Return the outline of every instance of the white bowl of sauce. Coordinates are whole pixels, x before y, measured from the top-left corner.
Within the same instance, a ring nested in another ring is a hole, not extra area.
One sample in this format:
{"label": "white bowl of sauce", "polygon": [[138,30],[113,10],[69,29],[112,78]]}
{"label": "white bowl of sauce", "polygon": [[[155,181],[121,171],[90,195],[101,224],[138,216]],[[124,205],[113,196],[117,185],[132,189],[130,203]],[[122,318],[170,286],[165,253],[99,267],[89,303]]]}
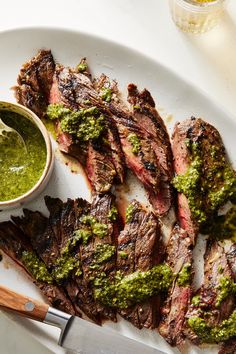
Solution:
{"label": "white bowl of sauce", "polygon": [[20,206],[36,197],[44,188],[49,180],[53,166],[53,156],[51,143],[49,135],[44,125],[38,117],[33,112],[21,105],[8,102],[0,101],[0,116],[5,124],[19,132],[25,142],[26,150],[22,148],[19,144],[14,144],[14,140],[10,138],[4,140],[4,143],[0,142],[0,209],[15,208]]}

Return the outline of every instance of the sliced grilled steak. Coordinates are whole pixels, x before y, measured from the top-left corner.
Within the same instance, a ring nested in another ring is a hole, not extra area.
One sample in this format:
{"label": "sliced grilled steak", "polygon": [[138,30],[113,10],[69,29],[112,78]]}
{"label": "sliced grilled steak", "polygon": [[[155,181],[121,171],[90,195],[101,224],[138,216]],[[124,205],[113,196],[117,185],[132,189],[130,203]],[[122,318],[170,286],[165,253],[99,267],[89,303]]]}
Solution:
{"label": "sliced grilled steak", "polygon": [[128,84],[128,100],[133,108],[133,116],[134,118],[142,129],[142,133],[151,144],[151,149],[154,151],[157,161],[158,170],[160,174],[158,191],[149,190],[149,197],[151,202],[158,214],[163,215],[170,209],[173,199],[173,192],[171,182],[173,175],[173,161],[170,140],[164,123],[155,107],[155,103],[149,91],[145,88],[143,91],[139,92],[136,85],[132,84]]}
{"label": "sliced grilled steak", "polygon": [[[63,204],[59,199],[55,199],[55,204],[53,210],[51,209],[50,219],[45,218],[41,213],[28,210],[24,208],[24,216],[20,218],[21,217],[12,217],[13,221],[18,225],[28,238],[29,238],[34,250],[37,254],[44,262],[52,274],[54,270],[57,266],[57,261],[61,255],[61,249],[59,241],[61,237],[60,232],[58,232],[58,222],[60,222],[61,216],[61,209]],[[81,316],[81,311],[77,304],[76,300],[78,291],[76,283],[72,280],[70,275],[69,279],[57,279],[57,282],[65,288],[75,308],[77,315]],[[50,197],[47,197],[46,200],[49,201]],[[51,200],[51,204],[53,204]]]}
{"label": "sliced grilled steak", "polygon": [[17,83],[18,81],[18,86],[15,87],[15,91],[17,102],[25,106],[35,112],[39,117],[43,117],[46,111],[47,106],[49,102],[49,96],[54,74],[55,66],[54,60],[50,50],[40,50],[37,55],[28,62],[23,65],[18,76]]}
{"label": "sliced grilled steak", "polygon": [[[86,240],[82,241],[82,243],[79,248],[78,251],[80,255],[82,272],[81,276],[76,276],[75,278],[79,291],[77,295],[77,301],[78,305],[82,308],[84,313],[90,318],[97,323],[101,323],[101,319],[100,315],[97,310],[97,305],[94,298],[93,291],[92,287],[85,274],[83,264],[82,262],[83,258],[83,243],[86,243]],[[75,230],[86,230],[86,226],[81,221],[81,216],[90,214],[90,204],[85,201],[81,199],[76,200],[74,205],[75,211],[76,220],[75,225]]]}
{"label": "sliced grilled steak", "polygon": [[[52,280],[47,272],[46,268],[44,263],[40,263],[40,270],[36,265],[36,261],[40,262],[36,255],[34,256],[33,263],[26,262],[27,257],[26,254],[33,254],[33,250],[30,244],[28,239],[21,230],[10,221],[8,222],[4,222],[0,224],[0,247],[3,251],[5,253],[22,267],[27,273],[35,284],[42,292],[47,298],[50,304],[54,307],[71,314],[75,314],[74,308],[71,302],[67,297],[62,287],[56,285]],[[47,276],[47,281],[43,281],[39,280],[38,274],[44,267],[47,274],[48,275],[44,275],[45,279]]]}
{"label": "sliced grilled steak", "polygon": [[[159,244],[160,234],[159,223],[153,213],[147,213],[137,201],[133,201],[129,207],[131,213],[127,221],[124,229],[118,237],[117,268],[124,276],[139,270],[140,271],[145,271],[149,270],[160,262],[160,242]],[[158,325],[159,315],[160,298],[158,296],[150,299],[140,304],[137,304],[126,309],[119,310],[119,314],[127,320],[140,329],[144,327],[149,328],[154,328]]]}
{"label": "sliced grilled steak", "polygon": [[55,261],[59,256],[59,251],[57,241],[54,237],[52,229],[48,224],[48,219],[41,214],[40,212],[36,211],[34,212],[27,209],[23,209],[24,215],[23,217],[16,217],[12,216],[13,221],[22,231],[30,240],[29,242],[31,243],[33,248],[40,256],[46,264],[47,268],[52,269],[53,265]]}
{"label": "sliced grilled steak", "polygon": [[[216,241],[208,243],[207,249],[205,254],[204,277],[204,281],[202,287],[197,292],[193,299],[186,316],[188,324],[189,320],[194,317],[199,317],[206,321],[209,326],[213,327],[221,324],[221,322],[230,316],[235,306],[235,296],[231,293],[223,295],[222,289],[225,287],[224,282],[225,280],[229,281],[233,281],[233,274],[228,262],[226,254],[221,246]],[[207,342],[208,338],[200,338],[187,324],[185,332],[186,335],[193,343],[198,344],[202,342]]]}
{"label": "sliced grilled steak", "polygon": [[[112,125],[109,116],[109,112],[106,110],[101,98],[93,87],[92,83],[89,77],[83,73],[76,72],[68,68],[57,66],[53,82],[50,99],[50,103],[62,103],[74,110],[97,106],[105,117],[106,130],[96,143],[91,141],[89,144],[79,144],[80,152],[76,147],[78,143],[74,144],[70,137],[65,133],[59,132],[58,142],[63,151],[72,155],[76,158],[86,167],[87,173],[93,187],[97,192],[102,193],[108,191],[111,187],[114,180],[118,182],[123,182],[124,178],[124,158],[119,139],[116,127]],[[100,179],[101,174],[98,172],[103,169],[104,180]]]}
{"label": "sliced grilled steak", "polygon": [[171,237],[166,249],[167,257],[167,261],[173,272],[177,275],[170,290],[166,301],[161,311],[162,313],[162,319],[159,328],[159,332],[171,346],[181,346],[184,342],[184,338],[183,330],[185,322],[185,316],[189,306],[192,292],[191,288],[192,276],[192,263],[193,259],[192,250],[193,246],[191,240],[186,231],[182,229],[177,225],[176,225],[172,232]]}
{"label": "sliced grilled steak", "polygon": [[158,215],[163,215],[170,209],[172,198],[172,187],[170,182],[173,175],[172,160],[172,155],[169,137],[163,122],[155,108],[155,104],[149,92],[145,90],[140,93],[134,84],[129,84],[128,89],[129,94],[128,98],[133,107],[133,112],[130,112],[122,100],[115,81],[111,81],[103,74],[95,84],[95,86],[100,93],[103,88],[110,90],[110,100],[106,103],[112,114],[112,118],[117,127],[119,134],[127,165],[144,185],[148,193],[150,201]]}
{"label": "sliced grilled steak", "polygon": [[[60,255],[62,255],[64,249],[68,247],[68,242],[73,241],[74,230],[80,228],[80,219],[82,215],[90,210],[90,206],[88,202],[80,198],[74,201],[69,199],[63,204],[59,199],[55,198],[46,197],[45,200],[48,209],[49,209],[52,222],[51,223],[54,230],[54,234],[58,237],[57,239]],[[94,309],[95,304],[92,301],[88,291],[86,283],[83,276],[82,271],[77,275],[76,269],[71,271],[69,280],[64,281],[64,283],[68,292],[73,299],[73,303],[77,306],[91,319],[99,324],[100,320]],[[80,259],[80,247],[78,243],[68,249],[69,256],[76,257],[76,259]]]}
{"label": "sliced grilled steak", "polygon": [[187,231],[194,241],[199,229],[202,233],[206,232],[205,228],[207,223],[211,223],[211,219],[216,216],[219,209],[222,206],[229,200],[235,196],[236,190],[236,180],[234,172],[227,158],[224,146],[219,133],[215,128],[201,119],[192,117],[192,118],[176,124],[173,135],[173,150],[175,170],[177,175],[174,180],[174,184],[179,193],[178,198],[178,212],[181,227]]}
{"label": "sliced grilled steak", "polygon": [[[116,220],[112,221],[110,218],[112,208],[114,204],[113,196],[109,194],[106,194],[101,197],[97,195],[93,197],[89,219],[83,221],[83,223],[91,226],[92,236],[89,241],[81,244],[80,249],[80,254],[84,278],[88,289],[88,295],[92,300],[94,290],[93,281],[97,276],[103,273],[112,281],[114,277],[116,269],[116,252],[115,241],[117,229],[116,226]],[[94,302],[94,309],[101,319],[108,319],[116,321],[116,314],[115,310]]]}

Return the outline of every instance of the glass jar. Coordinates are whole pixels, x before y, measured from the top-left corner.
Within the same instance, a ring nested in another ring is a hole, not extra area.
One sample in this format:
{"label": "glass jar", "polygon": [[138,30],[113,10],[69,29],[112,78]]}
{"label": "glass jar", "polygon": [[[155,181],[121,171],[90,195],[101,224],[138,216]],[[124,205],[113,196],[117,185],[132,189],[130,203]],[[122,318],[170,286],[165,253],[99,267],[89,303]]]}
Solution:
{"label": "glass jar", "polygon": [[216,25],[222,16],[224,12],[226,0],[169,0],[170,8],[172,17],[176,25],[182,30],[186,32],[198,33],[202,33],[207,31]]}

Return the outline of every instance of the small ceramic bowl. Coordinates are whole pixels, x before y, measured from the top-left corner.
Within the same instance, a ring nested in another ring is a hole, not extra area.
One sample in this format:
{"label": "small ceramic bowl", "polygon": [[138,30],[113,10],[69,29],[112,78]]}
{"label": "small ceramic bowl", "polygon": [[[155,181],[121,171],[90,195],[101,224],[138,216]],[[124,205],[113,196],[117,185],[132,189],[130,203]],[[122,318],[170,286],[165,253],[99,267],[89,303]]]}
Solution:
{"label": "small ceramic bowl", "polygon": [[0,101],[0,111],[3,110],[11,111],[19,114],[23,116],[28,119],[35,124],[40,131],[45,141],[47,154],[45,167],[42,174],[40,178],[36,183],[33,188],[32,188],[22,195],[14,199],[0,202],[0,210],[14,208],[19,207],[33,199],[39,194],[41,193],[46,186],[50,178],[53,169],[53,165],[54,159],[50,138],[46,128],[42,122],[35,113],[21,105],[13,103]]}

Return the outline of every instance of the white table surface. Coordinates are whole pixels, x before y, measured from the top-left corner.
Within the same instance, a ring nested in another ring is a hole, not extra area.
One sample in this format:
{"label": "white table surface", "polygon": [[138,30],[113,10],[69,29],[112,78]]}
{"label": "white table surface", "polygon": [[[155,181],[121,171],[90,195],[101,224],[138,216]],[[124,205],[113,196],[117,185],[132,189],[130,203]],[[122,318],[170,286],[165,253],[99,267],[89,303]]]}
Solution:
{"label": "white table surface", "polygon": [[[0,0],[1,8],[0,31],[11,28],[30,26],[44,26],[72,28],[98,35],[119,42],[143,52],[176,71],[180,75],[199,87],[215,100],[236,116],[236,0],[229,0],[228,11],[220,25],[204,35],[191,35],[180,32],[172,22],[168,7],[168,0],[51,0],[30,1],[26,0]],[[0,354],[49,354],[48,350],[44,348],[32,338],[21,328],[2,315],[0,315]]]}

